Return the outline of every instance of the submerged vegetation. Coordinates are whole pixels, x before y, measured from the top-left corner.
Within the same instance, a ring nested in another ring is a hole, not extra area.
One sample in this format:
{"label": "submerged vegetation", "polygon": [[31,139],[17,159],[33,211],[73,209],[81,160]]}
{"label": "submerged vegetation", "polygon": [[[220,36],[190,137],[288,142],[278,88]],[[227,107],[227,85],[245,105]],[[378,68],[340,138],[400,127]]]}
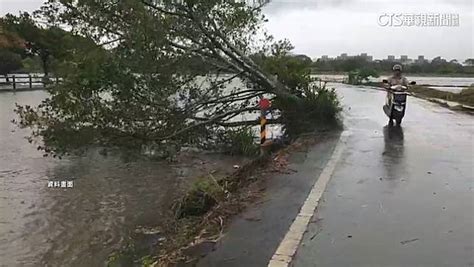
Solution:
{"label": "submerged vegetation", "polygon": [[349,84],[358,85],[365,83],[368,83],[371,77],[374,78],[378,78],[379,76],[376,70],[372,69],[364,68],[360,69],[357,69],[353,70],[348,73],[348,78],[347,80]]}

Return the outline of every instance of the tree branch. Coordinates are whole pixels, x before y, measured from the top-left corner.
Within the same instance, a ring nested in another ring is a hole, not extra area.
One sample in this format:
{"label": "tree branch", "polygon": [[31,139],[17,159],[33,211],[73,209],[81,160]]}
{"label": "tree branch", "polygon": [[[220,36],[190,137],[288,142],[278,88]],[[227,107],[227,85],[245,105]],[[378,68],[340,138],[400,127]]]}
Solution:
{"label": "tree branch", "polygon": [[213,117],[208,119],[208,120],[197,123],[180,130],[172,134],[165,137],[159,138],[158,141],[161,141],[174,138],[175,137],[193,129],[199,127],[211,124],[230,115],[234,114],[238,114],[243,112],[259,110],[258,109],[257,107],[245,107],[247,108],[243,108],[236,110],[229,111],[221,114],[216,115]]}
{"label": "tree branch", "polygon": [[170,15],[172,16],[183,17],[190,18],[184,13],[180,13],[167,10],[166,10],[151,3],[147,1],[143,0],[141,2],[146,6],[151,8],[164,14]]}
{"label": "tree branch", "polygon": [[[245,121],[227,122],[220,122],[215,124],[217,124],[224,127],[232,127],[251,126],[255,126],[260,125],[260,119],[256,119],[256,120]],[[267,124],[281,124],[283,120],[279,119],[267,119]]]}

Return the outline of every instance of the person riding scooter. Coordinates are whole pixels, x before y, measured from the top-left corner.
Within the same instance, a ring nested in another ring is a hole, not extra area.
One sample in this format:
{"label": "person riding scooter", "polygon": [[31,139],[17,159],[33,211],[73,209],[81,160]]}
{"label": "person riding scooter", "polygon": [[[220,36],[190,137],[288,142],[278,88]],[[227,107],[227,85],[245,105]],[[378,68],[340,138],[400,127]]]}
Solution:
{"label": "person riding scooter", "polygon": [[[384,86],[387,92],[386,104],[382,107],[385,113],[389,119],[389,125],[393,125],[393,119],[399,126],[402,121],[405,114],[406,109],[407,91],[409,84],[407,79],[401,75],[402,68],[401,65],[397,64],[393,66],[394,75],[387,80],[383,80]],[[416,82],[411,82],[410,85],[416,84]]]}
{"label": "person riding scooter", "polygon": [[392,69],[393,71],[393,75],[389,78],[385,84],[385,89],[387,89],[387,92],[386,105],[390,105],[389,100],[390,102],[390,92],[388,89],[392,86],[397,85],[401,85],[407,87],[408,87],[408,81],[406,77],[402,76],[402,66],[399,64],[395,64]]}

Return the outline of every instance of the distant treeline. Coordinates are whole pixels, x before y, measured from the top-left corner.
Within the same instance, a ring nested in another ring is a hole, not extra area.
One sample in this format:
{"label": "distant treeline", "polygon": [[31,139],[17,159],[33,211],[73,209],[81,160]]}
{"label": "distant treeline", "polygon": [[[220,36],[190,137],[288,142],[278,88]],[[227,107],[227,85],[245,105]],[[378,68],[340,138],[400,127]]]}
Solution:
{"label": "distant treeline", "polygon": [[[312,73],[322,73],[327,72],[348,73],[354,71],[362,71],[377,74],[391,72],[394,64],[402,64],[404,73],[433,74],[443,74],[447,75],[451,74],[474,75],[474,59],[467,59],[462,64],[454,60],[447,61],[439,56],[429,61],[405,64],[396,61],[380,60],[368,61],[363,57],[356,56],[346,59],[335,59],[323,61],[319,59],[314,62],[309,56],[303,55],[288,55],[289,60],[286,61],[287,64],[297,64],[310,69]],[[201,71],[205,73],[217,71],[208,65],[203,65],[201,59],[196,57],[190,57],[187,64],[194,67],[196,71]],[[250,56],[258,65],[264,66],[265,58],[262,54],[254,54]],[[226,69],[220,69],[220,71],[226,72]]]}
{"label": "distant treeline", "polygon": [[[417,62],[409,64],[403,64],[399,62],[384,60],[367,61],[364,57],[357,56],[346,59],[319,60],[312,62],[312,72],[347,72],[358,69],[370,69],[379,72],[390,72],[394,64],[398,63],[403,65],[404,72],[411,73],[424,73],[447,74],[470,74],[474,75],[474,59],[468,59],[462,64],[455,60],[448,61],[438,56],[430,61]],[[305,60],[311,60],[309,57],[303,56],[297,56]]]}

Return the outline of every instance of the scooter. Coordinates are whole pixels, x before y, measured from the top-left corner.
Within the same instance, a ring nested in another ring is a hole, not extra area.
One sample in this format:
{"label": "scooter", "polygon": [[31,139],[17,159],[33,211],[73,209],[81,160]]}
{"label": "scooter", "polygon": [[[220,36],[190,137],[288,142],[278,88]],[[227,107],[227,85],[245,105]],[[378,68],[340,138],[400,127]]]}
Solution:
{"label": "scooter", "polygon": [[[389,92],[387,103],[382,107],[385,113],[389,119],[389,125],[393,125],[393,121],[394,119],[397,125],[401,125],[406,110],[407,92],[408,87],[401,85],[390,85],[390,87],[385,89]],[[383,84],[388,84],[388,80],[383,80]],[[409,85],[414,85],[417,83],[413,81]]]}

